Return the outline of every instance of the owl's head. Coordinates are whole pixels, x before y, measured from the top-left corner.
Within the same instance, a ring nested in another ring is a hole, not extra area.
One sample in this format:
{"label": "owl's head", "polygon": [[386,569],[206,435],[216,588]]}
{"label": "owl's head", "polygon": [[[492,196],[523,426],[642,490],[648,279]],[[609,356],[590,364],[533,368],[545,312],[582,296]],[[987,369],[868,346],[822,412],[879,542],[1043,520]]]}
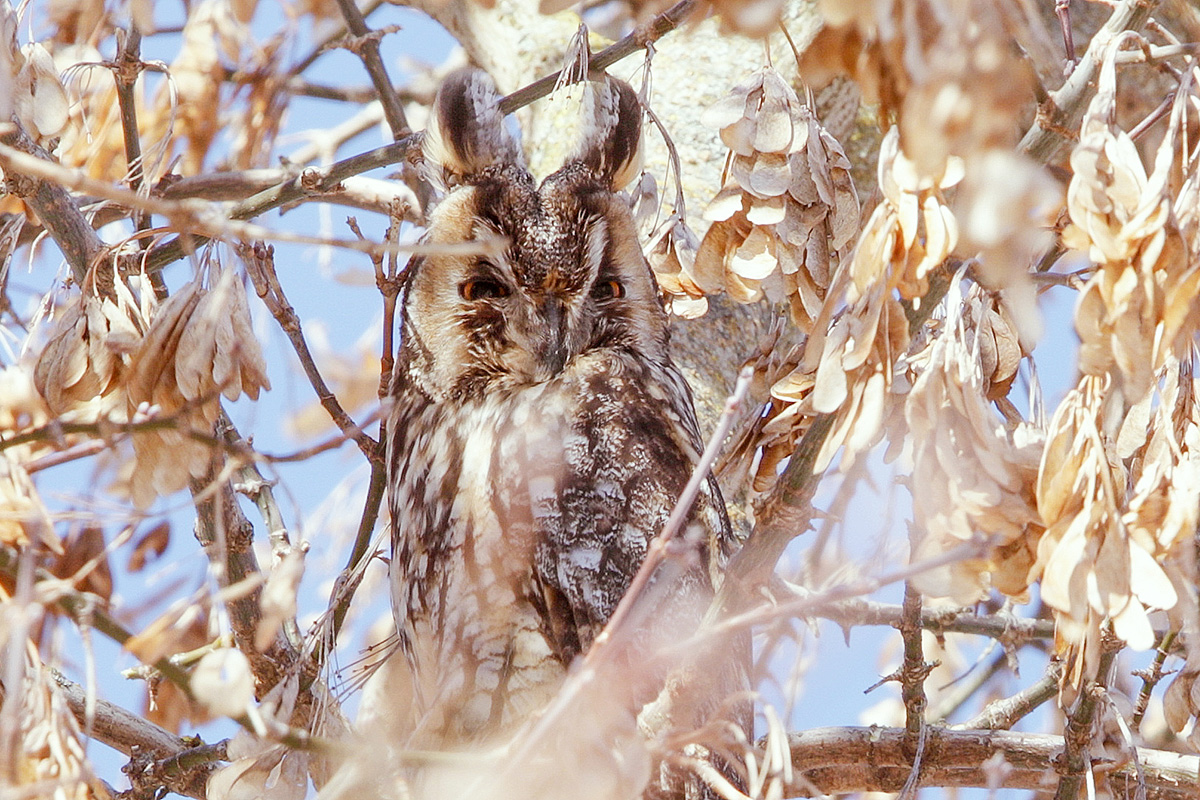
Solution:
{"label": "owl's head", "polygon": [[609,77],[589,83],[583,100],[584,125],[572,157],[538,186],[524,165],[519,147],[503,124],[496,88],[485,72],[470,70],[450,75],[439,92],[426,136],[426,161],[433,175],[450,190],[432,214],[426,242],[433,245],[491,244],[486,253],[462,254],[464,248],[414,257],[409,266],[404,303],[404,327],[396,374],[433,398],[459,397],[506,386],[517,387],[548,380],[561,373],[575,358],[601,348],[625,349],[645,360],[667,361],[667,327],[653,275],[642,253],[627,202],[618,192],[640,171],[641,106],[630,86]]}

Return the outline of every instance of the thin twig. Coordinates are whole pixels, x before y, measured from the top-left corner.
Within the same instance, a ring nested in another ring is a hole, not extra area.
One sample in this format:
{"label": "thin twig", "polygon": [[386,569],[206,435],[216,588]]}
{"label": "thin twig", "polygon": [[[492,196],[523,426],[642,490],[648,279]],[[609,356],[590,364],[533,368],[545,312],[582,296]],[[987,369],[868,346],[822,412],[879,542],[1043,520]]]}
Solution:
{"label": "thin twig", "polygon": [[[985,636],[1004,641],[1005,645],[1020,646],[1031,640],[1047,640],[1053,637],[1054,623],[1049,620],[1018,618],[1002,618],[995,615],[979,615],[966,608],[923,608],[921,615],[921,628],[936,634],[953,632]],[[902,606],[859,599],[849,599],[817,606],[807,611],[809,615],[830,620],[844,629],[866,625],[882,625],[899,628],[903,612]],[[784,591],[795,593],[795,589],[789,585],[784,586]],[[773,593],[779,596],[778,585],[772,584]]]}
{"label": "thin twig", "polygon": [[373,32],[367,25],[364,17],[353,0],[336,0],[346,22],[348,31],[355,37],[353,45],[350,49],[360,57],[376,89],[394,139],[400,139],[410,131],[403,109],[380,55],[379,44],[379,32]]}
{"label": "thin twig", "polygon": [[1137,30],[1144,24],[1158,4],[1157,0],[1118,0],[1110,18],[1092,39],[1087,50],[1062,87],[1052,93],[1052,106],[1039,109],[1037,120],[1021,140],[1018,148],[1038,162],[1049,163],[1055,160],[1068,142],[1063,133],[1075,131],[1086,106],[1096,87],[1096,76],[1102,60],[1102,54],[1114,36],[1128,30]]}
{"label": "thin twig", "polygon": [[[589,58],[590,69],[599,72],[656,41],[676,28],[691,16],[697,5],[697,0],[682,0],[617,42]],[[561,71],[544,77],[502,98],[499,107],[502,114],[510,114],[534,101],[550,94],[559,80]]]}
{"label": "thin twig", "polygon": [[1035,683],[1010,697],[994,701],[986,706],[979,714],[961,725],[953,725],[953,729],[970,730],[977,729],[1006,730],[1057,694],[1062,669],[1061,662],[1051,660],[1045,674]]}
{"label": "thin twig", "polygon": [[319,401],[343,434],[354,441],[365,456],[373,463],[382,460],[379,443],[366,434],[342,407],[336,396],[323,379],[305,339],[299,317],[288,301],[275,271],[272,248],[259,242],[249,245],[240,244],[236,248],[252,280],[258,294],[289,340]]}
{"label": "thin twig", "polygon": [[[339,27],[331,32],[321,41],[304,57],[289,69],[289,74],[296,76],[303,72],[324,53],[330,49],[330,45],[346,35],[347,31],[346,27]],[[362,7],[360,13],[364,19],[372,14],[379,6],[383,4],[383,0],[368,0]]]}
{"label": "thin twig", "polygon": [[1134,675],[1142,679],[1142,684],[1132,717],[1132,728],[1134,732],[1138,732],[1147,709],[1152,693],[1159,682],[1168,674],[1164,672],[1163,667],[1166,658],[1177,637],[1177,631],[1166,631],[1161,638],[1152,663],[1148,669],[1136,671]]}

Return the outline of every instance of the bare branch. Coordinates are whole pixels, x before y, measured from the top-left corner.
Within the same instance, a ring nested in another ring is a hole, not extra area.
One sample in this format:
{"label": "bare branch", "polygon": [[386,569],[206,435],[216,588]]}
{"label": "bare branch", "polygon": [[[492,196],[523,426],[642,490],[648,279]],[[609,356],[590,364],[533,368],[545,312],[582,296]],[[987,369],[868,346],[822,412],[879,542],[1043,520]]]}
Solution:
{"label": "bare branch", "polygon": [[364,17],[353,0],[337,0],[350,33],[355,37],[354,45],[350,48],[360,57],[375,87],[384,110],[387,121],[395,139],[400,139],[410,131],[403,109],[382,60],[379,50],[379,32],[373,32],[366,24]]}
{"label": "bare branch", "polygon": [[1057,695],[1062,670],[1061,663],[1057,661],[1051,661],[1044,675],[1035,683],[1011,697],[993,701],[975,717],[963,724],[951,726],[955,729],[969,730],[976,729],[1006,730],[1044,703]]}
{"label": "bare branch", "polygon": [[274,268],[273,249],[259,242],[252,245],[238,245],[237,250],[253,282],[257,292],[290,341],[319,401],[345,436],[354,440],[364,455],[372,462],[382,460],[379,443],[369,437],[341,406],[335,395],[325,382],[318,369],[306,342],[298,315],[287,299]]}
{"label": "bare branch", "polygon": [[1092,39],[1087,50],[1062,87],[1051,93],[1052,106],[1039,109],[1037,120],[1021,140],[1019,149],[1041,163],[1052,163],[1074,136],[1085,107],[1094,92],[1103,52],[1113,38],[1125,31],[1140,29],[1158,5],[1157,0],[1120,0],[1115,6],[1112,15],[1102,28]]}
{"label": "bare branch", "polygon": [[[861,728],[820,728],[790,735],[791,758],[797,775],[790,788],[793,796],[813,796],[813,789],[828,794],[871,791],[896,792],[904,785],[911,768],[910,739],[904,728]],[[1000,731],[953,731],[931,727],[922,770],[922,786],[985,787],[992,785],[984,763],[1001,756],[1010,770],[1001,788],[1045,791],[1046,767],[1063,751],[1063,738],[1058,736]],[[1200,757],[1153,750],[1140,749],[1139,754],[1151,800],[1187,800],[1200,794]],[[1126,763],[1107,774],[1114,788],[1136,781],[1135,766]]]}
{"label": "bare branch", "polygon": [[[53,181],[12,167],[11,162],[4,162],[4,173],[8,191],[28,203],[59,246],[78,284],[83,282],[91,265],[105,252],[106,247],[64,187]],[[15,122],[0,124],[0,144],[7,150],[55,165],[48,153],[34,142]]]}
{"label": "bare branch", "polygon": [[[144,767],[127,770],[132,780],[164,787],[173,792],[202,800],[206,797],[207,778],[216,761],[224,759],[224,742],[217,749],[178,737],[142,717],[101,698],[93,698],[94,712],[89,718],[88,699],[85,689],[51,668],[47,672],[81,726],[87,726],[94,738],[137,760],[151,760],[149,771]],[[180,761],[199,750],[203,750],[204,758],[195,763],[184,763]]]}

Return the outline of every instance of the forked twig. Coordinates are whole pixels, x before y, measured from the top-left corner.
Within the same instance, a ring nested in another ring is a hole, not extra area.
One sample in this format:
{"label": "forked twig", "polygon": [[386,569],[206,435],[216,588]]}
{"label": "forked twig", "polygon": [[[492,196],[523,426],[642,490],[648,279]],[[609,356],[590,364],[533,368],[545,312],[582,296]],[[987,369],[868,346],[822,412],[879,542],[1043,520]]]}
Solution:
{"label": "forked twig", "polygon": [[299,317],[288,301],[275,271],[272,248],[260,242],[250,245],[238,245],[236,249],[244,264],[258,294],[289,340],[319,401],[343,434],[354,441],[365,456],[372,462],[380,460],[379,443],[366,434],[342,407],[336,396],[326,383],[317,366],[305,339]]}

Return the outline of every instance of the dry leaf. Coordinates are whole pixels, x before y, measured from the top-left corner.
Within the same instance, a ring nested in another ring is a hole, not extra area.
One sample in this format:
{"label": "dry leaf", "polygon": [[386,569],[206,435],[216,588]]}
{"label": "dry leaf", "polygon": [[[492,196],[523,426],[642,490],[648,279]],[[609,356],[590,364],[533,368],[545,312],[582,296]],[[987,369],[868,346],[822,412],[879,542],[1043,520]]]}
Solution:
{"label": "dry leaf", "polygon": [[134,540],[133,549],[128,560],[127,569],[131,572],[140,572],[149,563],[156,561],[165,551],[169,544],[171,530],[169,521],[163,520],[149,528]]}

